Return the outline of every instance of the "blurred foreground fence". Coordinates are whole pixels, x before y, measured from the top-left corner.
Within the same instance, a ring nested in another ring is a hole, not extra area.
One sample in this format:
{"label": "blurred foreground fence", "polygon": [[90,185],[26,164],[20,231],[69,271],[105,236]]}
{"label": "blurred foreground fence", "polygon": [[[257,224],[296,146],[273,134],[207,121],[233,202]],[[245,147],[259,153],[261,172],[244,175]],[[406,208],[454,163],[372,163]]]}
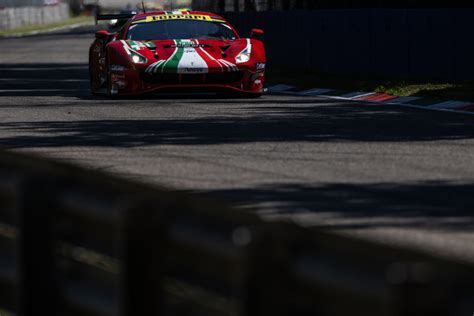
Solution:
{"label": "blurred foreground fence", "polygon": [[418,78],[448,80],[474,80],[474,43],[471,39],[474,29],[474,9],[422,9],[418,10],[372,9],[359,9],[353,10],[283,11],[261,12],[229,12],[224,15],[241,34],[247,36],[251,28],[263,28],[266,32],[265,37],[269,67],[282,67],[295,70],[312,70],[325,73],[369,77],[379,77]]}
{"label": "blurred foreground fence", "polygon": [[267,223],[252,215],[161,188],[149,187],[96,172],[15,154],[3,153],[0,157],[0,309],[16,315],[178,315],[188,316],[221,315],[378,315],[471,315],[474,308],[474,266],[435,258],[414,252],[361,241],[281,222]]}

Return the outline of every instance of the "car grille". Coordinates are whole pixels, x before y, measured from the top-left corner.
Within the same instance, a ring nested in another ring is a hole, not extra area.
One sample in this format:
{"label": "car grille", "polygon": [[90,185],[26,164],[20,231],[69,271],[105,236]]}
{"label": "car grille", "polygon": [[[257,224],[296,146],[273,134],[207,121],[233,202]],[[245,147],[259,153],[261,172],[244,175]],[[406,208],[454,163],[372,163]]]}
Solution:
{"label": "car grille", "polygon": [[236,72],[222,73],[194,74],[176,74],[158,73],[154,74],[144,73],[141,74],[141,79],[147,83],[160,84],[185,84],[229,84],[241,81],[244,75],[240,70]]}

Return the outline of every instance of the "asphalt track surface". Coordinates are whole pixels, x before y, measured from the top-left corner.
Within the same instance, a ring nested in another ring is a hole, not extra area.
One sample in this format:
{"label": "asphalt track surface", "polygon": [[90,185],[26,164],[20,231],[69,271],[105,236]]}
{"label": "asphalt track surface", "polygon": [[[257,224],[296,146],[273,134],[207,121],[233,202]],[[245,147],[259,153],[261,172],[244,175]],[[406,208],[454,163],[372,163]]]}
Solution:
{"label": "asphalt track surface", "polygon": [[474,116],[452,113],[306,97],[266,96],[260,99],[219,99],[208,96],[169,96],[114,100],[90,95],[88,89],[87,52],[94,35],[89,28],[64,33],[17,39],[0,39],[0,148],[17,151],[31,152],[104,170],[130,178],[163,185],[228,202],[242,209],[256,211],[267,219],[285,217],[305,225],[315,225],[350,235],[419,249],[439,255],[474,261]]}

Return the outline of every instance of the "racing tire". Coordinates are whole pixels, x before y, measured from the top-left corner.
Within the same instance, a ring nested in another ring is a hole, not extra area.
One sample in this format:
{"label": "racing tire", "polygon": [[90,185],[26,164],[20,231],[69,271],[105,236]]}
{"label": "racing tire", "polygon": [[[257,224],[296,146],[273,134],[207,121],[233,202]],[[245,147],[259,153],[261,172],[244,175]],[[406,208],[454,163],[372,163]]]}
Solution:
{"label": "racing tire", "polygon": [[93,67],[93,64],[90,57],[89,60],[89,77],[90,91],[93,96],[95,96],[99,95],[99,94],[94,87],[95,87]]}

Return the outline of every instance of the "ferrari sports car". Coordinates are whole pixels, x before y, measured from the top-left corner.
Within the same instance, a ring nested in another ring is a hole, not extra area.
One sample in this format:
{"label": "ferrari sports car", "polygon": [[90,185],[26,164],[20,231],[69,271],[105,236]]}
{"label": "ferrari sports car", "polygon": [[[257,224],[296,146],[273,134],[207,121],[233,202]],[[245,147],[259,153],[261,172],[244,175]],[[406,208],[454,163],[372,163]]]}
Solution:
{"label": "ferrari sports car", "polygon": [[262,95],[264,87],[266,58],[262,30],[253,29],[250,38],[240,38],[235,29],[222,17],[212,13],[188,11],[175,11],[171,12],[149,12],[136,14],[108,15],[97,16],[97,20],[127,20],[119,32],[113,33],[103,30],[97,32],[95,40],[90,47],[89,62],[90,83],[92,94],[105,93],[110,96],[138,95],[148,93],[170,92],[211,93],[236,93],[241,95],[258,97]]}

